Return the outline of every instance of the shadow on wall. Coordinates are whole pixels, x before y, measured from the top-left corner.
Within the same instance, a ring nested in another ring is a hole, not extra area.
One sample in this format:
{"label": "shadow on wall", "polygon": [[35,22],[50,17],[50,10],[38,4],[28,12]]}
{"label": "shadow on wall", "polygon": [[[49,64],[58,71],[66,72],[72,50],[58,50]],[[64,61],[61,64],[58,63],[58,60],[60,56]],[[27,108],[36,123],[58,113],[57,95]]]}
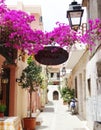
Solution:
{"label": "shadow on wall", "polygon": [[94,122],[94,129],[92,130],[101,130],[101,122]]}

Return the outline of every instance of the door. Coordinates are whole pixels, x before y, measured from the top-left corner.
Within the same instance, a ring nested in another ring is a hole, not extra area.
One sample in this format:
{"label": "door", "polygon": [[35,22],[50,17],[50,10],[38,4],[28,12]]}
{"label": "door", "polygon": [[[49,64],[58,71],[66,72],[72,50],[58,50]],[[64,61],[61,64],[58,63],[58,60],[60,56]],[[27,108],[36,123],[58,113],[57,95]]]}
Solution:
{"label": "door", "polygon": [[10,84],[10,69],[8,68],[3,68],[3,73],[1,79],[0,92],[0,103],[2,103],[6,105],[6,107],[7,107],[4,115],[7,116],[9,116],[9,90],[10,86],[9,88]]}
{"label": "door", "polygon": [[53,100],[58,100],[59,99],[59,95],[58,91],[54,91],[53,94]]}

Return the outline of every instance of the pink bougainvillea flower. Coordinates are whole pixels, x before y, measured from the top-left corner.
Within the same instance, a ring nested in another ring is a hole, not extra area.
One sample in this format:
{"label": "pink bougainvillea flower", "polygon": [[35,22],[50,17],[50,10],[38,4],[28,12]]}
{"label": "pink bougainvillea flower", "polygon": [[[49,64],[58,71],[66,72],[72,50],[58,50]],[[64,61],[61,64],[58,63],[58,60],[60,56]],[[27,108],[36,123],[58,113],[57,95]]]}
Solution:
{"label": "pink bougainvillea flower", "polygon": [[12,10],[8,8],[7,7],[4,2],[6,1],[4,0],[0,0],[0,46],[2,46],[18,50],[21,50],[26,52],[30,55],[34,53],[36,53],[40,50],[42,50],[45,46],[50,45],[57,44],[61,47],[67,47],[68,49],[72,47],[73,43],[74,45],[76,41],[80,42],[82,44],[87,44],[91,46],[95,45],[95,40],[101,40],[101,20],[99,19],[92,20],[90,19],[88,23],[89,24],[89,28],[88,29],[84,35],[83,36],[81,31],[81,33],[77,31],[72,30],[70,26],[64,23],[57,22],[56,25],[56,26],[53,30],[49,32],[45,32],[41,30],[32,30],[30,26],[31,22],[34,21],[35,21],[35,17],[30,15],[23,11],[19,10]]}
{"label": "pink bougainvillea flower", "polygon": [[81,42],[85,43],[86,44],[90,45],[90,47],[93,46],[97,45],[95,44],[96,42],[94,41],[99,40],[101,40],[101,19],[97,19],[99,18],[92,20],[91,18],[88,22],[88,27],[89,27],[85,34],[84,35],[80,37]]}

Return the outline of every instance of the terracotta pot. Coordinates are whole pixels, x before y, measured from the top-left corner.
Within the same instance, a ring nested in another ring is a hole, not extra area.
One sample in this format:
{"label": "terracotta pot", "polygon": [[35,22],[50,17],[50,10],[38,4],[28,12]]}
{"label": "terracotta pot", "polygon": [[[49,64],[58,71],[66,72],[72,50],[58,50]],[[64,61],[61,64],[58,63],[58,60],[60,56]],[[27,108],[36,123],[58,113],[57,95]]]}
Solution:
{"label": "terracotta pot", "polygon": [[4,117],[4,113],[2,112],[0,112],[0,117]]}
{"label": "terracotta pot", "polygon": [[65,105],[69,104],[68,103],[64,101],[63,104]]}
{"label": "terracotta pot", "polygon": [[35,130],[36,124],[36,118],[34,117],[25,117],[27,118],[23,118],[22,125],[23,125],[23,129],[26,130]]}
{"label": "terracotta pot", "polygon": [[41,112],[43,112],[44,108],[44,106],[41,106],[40,109]]}

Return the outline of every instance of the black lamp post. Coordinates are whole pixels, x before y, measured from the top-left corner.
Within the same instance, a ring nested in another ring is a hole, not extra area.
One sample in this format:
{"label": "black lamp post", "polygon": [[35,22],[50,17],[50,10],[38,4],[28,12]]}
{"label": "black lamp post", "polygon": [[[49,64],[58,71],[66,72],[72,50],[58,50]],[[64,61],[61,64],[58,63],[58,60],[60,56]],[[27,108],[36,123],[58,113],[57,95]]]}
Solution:
{"label": "black lamp post", "polygon": [[79,4],[74,0],[69,6],[69,10],[67,12],[67,17],[69,21],[69,25],[72,26],[70,27],[76,31],[78,30],[81,24],[81,22],[84,10],[83,10],[81,5]]}

